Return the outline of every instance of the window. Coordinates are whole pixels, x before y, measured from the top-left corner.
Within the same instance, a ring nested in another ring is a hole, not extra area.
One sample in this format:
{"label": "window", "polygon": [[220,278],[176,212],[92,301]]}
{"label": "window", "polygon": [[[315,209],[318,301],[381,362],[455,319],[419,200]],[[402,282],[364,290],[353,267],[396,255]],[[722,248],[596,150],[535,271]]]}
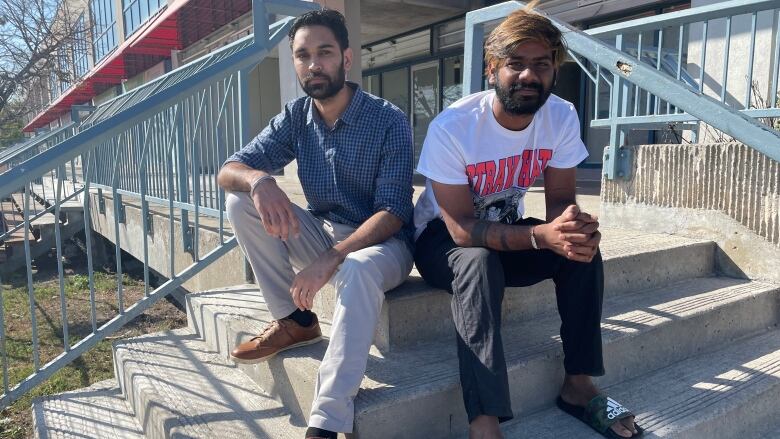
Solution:
{"label": "window", "polygon": [[124,33],[126,37],[133,33],[156,12],[163,6],[167,4],[165,0],[123,0]]}
{"label": "window", "polygon": [[89,69],[89,65],[86,27],[85,26],[85,18],[83,14],[78,19],[76,23],[75,42],[73,46],[73,58],[76,78],[81,77],[86,74]]}
{"label": "window", "polygon": [[369,93],[378,96],[382,93],[381,92],[379,86],[379,74],[372,75],[363,77],[363,82],[362,86],[364,90]]}
{"label": "window", "polygon": [[430,123],[440,111],[439,106],[440,93],[439,80],[439,60],[434,60],[429,62],[417,64],[411,67],[412,85],[412,127],[415,155],[414,160],[415,164],[417,163],[428,128]]}
{"label": "window", "polygon": [[410,97],[409,74],[408,68],[401,68],[395,70],[389,71],[382,74],[382,91],[381,96],[398,107],[408,115],[410,112]]}
{"label": "window", "polygon": [[53,70],[49,75],[49,82],[48,86],[49,94],[49,101],[52,102],[60,95],[57,76]]}
{"label": "window", "polygon": [[57,55],[58,63],[58,68],[61,73],[68,75],[68,77],[60,78],[59,83],[59,87],[60,93],[64,93],[70,86],[69,78],[72,72],[69,60],[69,55],[67,49],[63,47],[60,50]]}
{"label": "window", "polygon": [[462,91],[463,55],[443,59],[443,77],[442,100],[442,109],[446,108],[453,103],[462,97]]}
{"label": "window", "polygon": [[117,41],[115,27],[115,13],[113,4],[113,0],[92,0],[90,3],[90,10],[92,15],[93,35],[94,35],[93,46],[94,62],[97,63],[117,47]]}
{"label": "window", "polygon": [[465,19],[460,19],[446,22],[435,27],[435,33],[436,36],[434,42],[436,51],[440,51],[450,49],[459,48],[464,45],[465,37]]}
{"label": "window", "polygon": [[429,28],[421,31],[387,40],[367,46],[362,48],[361,57],[362,69],[368,69],[391,64],[407,59],[430,55],[430,45],[431,32]]}

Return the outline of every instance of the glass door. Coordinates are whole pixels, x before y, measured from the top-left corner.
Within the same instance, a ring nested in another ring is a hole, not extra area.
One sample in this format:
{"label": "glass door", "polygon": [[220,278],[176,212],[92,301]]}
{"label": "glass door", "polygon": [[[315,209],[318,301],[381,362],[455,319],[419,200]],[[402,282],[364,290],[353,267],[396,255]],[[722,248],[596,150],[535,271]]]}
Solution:
{"label": "glass door", "polygon": [[416,166],[429,124],[439,112],[439,60],[413,66],[411,70],[412,84],[412,125],[415,149],[415,164]]}

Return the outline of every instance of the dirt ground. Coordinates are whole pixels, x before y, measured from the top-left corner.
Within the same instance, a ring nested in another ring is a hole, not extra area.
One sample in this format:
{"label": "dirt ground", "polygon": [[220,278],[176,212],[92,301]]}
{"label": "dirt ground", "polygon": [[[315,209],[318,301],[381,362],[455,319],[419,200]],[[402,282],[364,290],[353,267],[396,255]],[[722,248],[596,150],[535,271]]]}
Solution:
{"label": "dirt ground", "polygon": [[[114,340],[186,326],[186,314],[164,298],[117,332],[97,345],[0,413],[0,438],[20,439],[33,437],[30,405],[34,397],[77,389],[113,377],[112,344]],[[65,261],[61,294],[56,258],[39,258],[33,271],[33,293],[35,300],[36,335],[39,345],[39,364],[43,365],[64,351],[62,297],[64,297],[68,336],[71,347],[92,332],[93,324],[90,285],[85,260],[77,255]],[[3,279],[1,284],[5,335],[5,360],[8,370],[9,387],[33,373],[33,336],[27,273],[23,270],[7,279]],[[106,268],[95,268],[93,286],[95,301],[94,321],[97,327],[119,314],[117,275]],[[132,271],[123,275],[121,288],[125,309],[144,297],[143,275]]]}

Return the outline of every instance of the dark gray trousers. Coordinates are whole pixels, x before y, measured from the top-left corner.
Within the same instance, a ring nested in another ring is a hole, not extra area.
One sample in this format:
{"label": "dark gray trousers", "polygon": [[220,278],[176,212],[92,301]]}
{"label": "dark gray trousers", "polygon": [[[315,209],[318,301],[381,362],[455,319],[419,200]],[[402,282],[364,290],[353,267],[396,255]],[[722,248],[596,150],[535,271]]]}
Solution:
{"label": "dark gray trousers", "polygon": [[[603,294],[603,266],[600,252],[588,263],[571,261],[548,250],[534,250],[502,252],[480,247],[458,247],[449,234],[443,221],[437,219],[430,222],[416,242],[415,263],[422,277],[431,285],[449,291],[453,296],[451,305],[457,334],[457,345],[464,402],[470,422],[480,415],[498,416],[500,422],[511,419],[513,415],[510,399],[506,364],[501,335],[501,312],[505,286],[519,287],[532,285],[546,279],[553,279],[556,286],[557,307],[562,321],[560,332],[564,353],[564,367],[567,374],[604,375],[600,324]],[[541,224],[541,220],[530,218],[519,221],[519,225]]]}

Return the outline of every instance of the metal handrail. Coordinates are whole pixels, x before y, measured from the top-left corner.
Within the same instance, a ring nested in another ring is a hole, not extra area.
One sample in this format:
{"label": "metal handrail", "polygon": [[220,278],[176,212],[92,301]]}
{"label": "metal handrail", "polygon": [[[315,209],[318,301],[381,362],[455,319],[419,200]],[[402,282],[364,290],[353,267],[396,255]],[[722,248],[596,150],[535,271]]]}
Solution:
{"label": "metal handrail", "polygon": [[70,122],[59,127],[33,137],[22,143],[11,147],[1,152],[0,153],[0,165],[8,163],[23,154],[41,145],[59,134],[63,133],[72,128],[77,124]]}
{"label": "metal handrail", "polygon": [[[780,35],[776,31],[774,38],[769,95],[763,102],[753,95],[754,84],[754,58],[757,41],[757,26],[759,15],[776,18],[780,0],[736,0],[643,18],[586,30],[587,34],[598,37],[605,42],[612,38],[623,41],[622,51],[634,51],[636,58],[665,71],[661,66],[674,65],[677,71],[675,79],[684,80],[703,93],[708,68],[707,48],[709,40],[711,22],[725,24],[725,48],[720,69],[719,95],[722,102],[754,118],[780,117],[780,110],[777,106],[778,71],[780,67]],[[634,86],[633,95],[634,108],[621,108],[621,114],[599,119],[597,115],[591,123],[592,127],[608,127],[616,117],[621,125],[635,128],[644,125],[658,129],[666,125],[700,121],[691,115],[683,116],[681,111],[667,103],[664,110],[661,100],[647,94],[643,96],[639,89]],[[729,96],[726,85],[729,81],[730,60],[734,57],[729,44],[733,35],[732,22],[739,16],[751,19],[750,42],[745,55],[747,59],[744,86],[744,100]],[[689,63],[698,69],[698,78],[693,78],[683,66],[683,48],[688,42],[682,35],[694,36],[698,38],[699,59]],[[678,45],[676,53],[667,53],[662,63],[660,46],[666,30],[676,31],[678,35]],[[642,36],[651,31],[658,47],[643,46]],[[634,35],[637,40],[637,47],[626,47],[625,37]],[[648,107],[643,112],[640,108],[639,103],[644,97]],[[717,35],[717,44],[721,44],[721,37]],[[650,48],[655,49],[656,54],[650,52]],[[697,133],[693,131],[694,142]]]}
{"label": "metal handrail", "polygon": [[[319,8],[318,4],[297,0],[253,0],[253,12],[255,33],[133,90],[100,106],[77,127],[73,136],[0,174],[0,199],[23,188],[24,263],[26,267],[30,317],[33,374],[18,382],[10,382],[3,308],[2,281],[0,285],[0,357],[3,377],[0,409],[4,408],[167,295],[237,246],[235,237],[225,232],[224,192],[216,187],[211,167],[222,160],[230,149],[247,142],[249,120],[248,73],[285,37],[295,17],[285,18],[271,25],[266,22],[269,11],[285,16]],[[53,359],[41,358],[35,316],[36,311],[35,285],[32,281],[32,255],[38,245],[31,235],[31,221],[49,213],[54,208],[54,244],[59,277],[63,352]],[[74,232],[72,223],[59,221],[65,213],[65,200],[70,200],[69,209],[77,199],[85,231],[91,332],[72,346],[69,338],[61,242]],[[111,192],[116,266],[116,316],[102,324],[97,320],[92,245],[92,222],[106,212],[103,190]],[[137,257],[143,260],[144,297],[130,306],[125,305],[122,265],[122,239],[143,245],[143,254]],[[123,194],[140,198],[142,234],[119,233],[125,221]],[[168,265],[152,267],[149,255],[155,234],[167,234]],[[218,238],[213,242],[199,242],[201,216],[218,218]],[[36,215],[31,215],[35,188],[42,188],[46,206]],[[150,273],[154,269],[170,279],[155,290],[149,285]],[[154,230],[151,214],[154,205],[168,225],[167,230]],[[63,194],[65,181],[73,184],[73,194]],[[183,270],[178,260],[183,251],[188,265]]]}
{"label": "metal handrail", "polygon": [[730,17],[779,8],[780,4],[777,0],[730,0],[727,1],[653,16],[630,20],[589,29],[584,31],[587,35],[602,37],[614,36],[631,32],[639,32],[658,29],[660,27],[673,27],[698,22]]}
{"label": "metal handrail", "polygon": [[[563,34],[572,56],[583,66],[582,59],[596,67],[596,74],[588,74],[592,78],[599,78],[603,70],[610,73],[614,79],[610,85],[610,146],[605,150],[604,173],[607,178],[628,177],[628,152],[620,149],[626,135],[618,116],[627,114],[629,91],[629,84],[646,93],[648,105],[652,96],[655,100],[657,109],[662,101],[667,103],[667,114],[672,106],[675,114],[681,110],[761,152],[776,161],[780,161],[780,134],[748,116],[711,97],[679,80],[681,69],[677,69],[677,79],[661,71],[660,65],[654,67],[622,51],[622,33],[615,34],[615,48],[609,45],[552,17],[548,17]],[[511,1],[467,13],[463,95],[479,91],[482,86],[482,62],[484,31],[484,24],[504,17],[526,5],[517,1]],[[730,2],[726,5],[730,11],[747,11],[755,14],[756,7],[780,7],[780,0],[743,0],[740,5]],[[692,20],[702,11],[702,17],[721,17],[711,6],[701,10],[697,8],[674,14],[671,20]],[[648,28],[664,27],[668,16],[654,17]],[[628,24],[634,28],[646,29],[640,19]],[[619,24],[602,31],[604,35],[617,31]]]}
{"label": "metal handrail", "polygon": [[[103,105],[84,121],[84,129],[67,140],[0,175],[0,198],[8,196],[15,188],[22,187],[30,180],[29,175],[43,175],[51,169],[51,163],[58,163],[71,160],[88,151],[96,145],[116,137],[121,133],[147,119],[149,114],[157,113],[180,102],[182,95],[189,95],[203,88],[214,81],[231,73],[253,67],[269,53],[269,47],[253,44],[254,38],[252,34],[234,43],[204,57],[201,61],[188,64],[136,89],[125,100],[114,100]],[[287,19],[285,24],[291,23],[291,19]]]}

